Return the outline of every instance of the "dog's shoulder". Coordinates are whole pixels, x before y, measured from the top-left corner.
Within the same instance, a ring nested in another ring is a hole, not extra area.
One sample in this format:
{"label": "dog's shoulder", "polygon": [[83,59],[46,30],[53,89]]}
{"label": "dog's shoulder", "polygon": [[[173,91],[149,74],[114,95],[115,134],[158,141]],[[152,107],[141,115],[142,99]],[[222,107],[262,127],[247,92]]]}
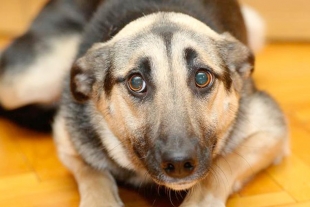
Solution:
{"label": "dog's shoulder", "polygon": [[253,128],[258,128],[262,130],[268,131],[275,134],[283,135],[286,130],[286,125],[284,116],[282,111],[277,102],[267,93],[263,91],[258,91],[248,98],[247,102],[250,102],[248,103],[244,103],[248,105],[246,106],[242,106],[243,108],[247,108],[246,113],[248,114],[247,116],[251,119],[253,126],[254,124]]}
{"label": "dog's shoulder", "polygon": [[265,133],[271,135],[269,139],[286,139],[288,132],[288,128],[285,117],[280,107],[276,101],[267,93],[263,91],[255,90],[254,92],[246,95],[240,99],[240,104],[236,119],[233,127],[229,134],[229,137],[226,142],[222,152],[224,153],[228,153],[232,151],[249,137],[259,133]]}

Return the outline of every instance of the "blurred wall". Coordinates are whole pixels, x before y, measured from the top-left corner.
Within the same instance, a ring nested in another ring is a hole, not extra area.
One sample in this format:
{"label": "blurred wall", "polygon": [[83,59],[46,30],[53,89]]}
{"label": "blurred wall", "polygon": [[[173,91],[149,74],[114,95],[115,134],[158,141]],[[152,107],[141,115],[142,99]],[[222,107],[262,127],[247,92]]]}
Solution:
{"label": "blurred wall", "polygon": [[45,3],[47,1],[45,0],[0,0],[0,35],[3,36],[15,36],[19,35],[25,31],[33,18],[35,17],[37,13]]}
{"label": "blurred wall", "polygon": [[250,6],[254,8],[258,11],[265,20],[267,27],[267,38],[271,40],[280,40],[303,41],[310,41],[310,0],[238,0],[241,2]]}
{"label": "blurred wall", "polygon": [[[265,20],[267,25],[267,39],[276,40],[310,41],[310,0],[238,0],[241,2],[249,5],[256,9],[261,14]],[[45,2],[47,0],[0,0],[0,35],[4,36],[16,36],[24,32],[28,25]]]}

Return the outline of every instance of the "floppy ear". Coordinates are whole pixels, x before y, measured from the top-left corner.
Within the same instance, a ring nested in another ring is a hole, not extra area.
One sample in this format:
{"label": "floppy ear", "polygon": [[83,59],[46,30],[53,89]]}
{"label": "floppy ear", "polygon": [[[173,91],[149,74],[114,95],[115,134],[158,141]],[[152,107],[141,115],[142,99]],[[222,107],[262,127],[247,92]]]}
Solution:
{"label": "floppy ear", "polygon": [[95,82],[102,82],[107,75],[107,71],[109,60],[109,49],[105,43],[96,43],[88,50],[84,56],[80,58],[76,61],[71,69],[71,75],[70,84],[71,92],[74,98],[78,101],[82,102],[86,101],[90,99],[93,93],[94,87]]}
{"label": "floppy ear", "polygon": [[254,65],[255,59],[253,54],[250,49],[240,42],[228,34],[224,34],[224,39],[220,44],[220,50],[224,61],[226,65],[229,69],[230,71],[237,72],[241,77],[245,79],[249,77],[253,71],[254,69]]}
{"label": "floppy ear", "polygon": [[82,102],[86,101],[90,98],[92,91],[92,87],[95,81],[94,71],[90,68],[85,59],[85,57],[82,57],[75,62],[71,70],[70,84],[71,92],[73,96],[77,101]]}

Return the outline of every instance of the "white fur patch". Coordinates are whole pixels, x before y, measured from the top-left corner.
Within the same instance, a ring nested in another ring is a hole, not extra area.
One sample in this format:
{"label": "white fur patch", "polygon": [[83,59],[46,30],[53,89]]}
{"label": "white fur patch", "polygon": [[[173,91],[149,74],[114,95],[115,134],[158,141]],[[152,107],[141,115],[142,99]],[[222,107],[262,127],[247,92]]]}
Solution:
{"label": "white fur patch", "polygon": [[225,207],[225,203],[224,201],[219,199],[214,196],[213,195],[211,190],[199,187],[196,187],[193,191],[189,193],[185,199],[185,200],[181,205],[180,207],[200,207],[204,206],[211,207]]}
{"label": "white fur patch", "polygon": [[13,109],[32,103],[38,103],[47,104],[53,102],[59,98],[62,88],[62,81],[64,77],[68,72],[76,54],[78,46],[80,42],[80,35],[74,35],[50,40],[49,44],[51,47],[49,51],[39,55],[37,59],[17,76],[13,76],[8,75],[3,77],[0,84],[0,102],[6,109]]}
{"label": "white fur patch", "polygon": [[264,45],[265,41],[265,24],[263,18],[252,8],[248,6],[244,5],[241,8],[241,10],[243,15],[247,30],[248,36],[248,43],[253,52],[256,53],[262,49]]}
{"label": "white fur patch", "polygon": [[128,155],[119,139],[113,134],[103,119],[101,115],[95,114],[93,116],[94,119],[92,121],[94,125],[97,125],[98,129],[97,131],[100,133],[101,140],[107,151],[110,157],[121,166],[127,169],[134,170],[135,170],[134,167],[133,163],[129,160]]}
{"label": "white fur patch", "polygon": [[128,158],[128,156],[123,147],[122,144],[108,128],[107,126],[104,131],[104,135],[100,136],[105,138],[102,139],[102,140],[109,154],[112,158],[115,161],[121,166],[128,169],[134,170],[134,167],[132,163]]}
{"label": "white fur patch", "polygon": [[243,182],[242,184],[241,181],[236,181],[233,186],[233,192],[237,192],[241,190],[243,186]]}
{"label": "white fur patch", "polygon": [[67,130],[66,129],[64,117],[59,114],[60,115],[56,116],[53,126],[53,135],[55,143],[56,144],[59,155],[63,154],[75,156],[78,154],[75,149],[71,141],[70,142],[70,137]]}

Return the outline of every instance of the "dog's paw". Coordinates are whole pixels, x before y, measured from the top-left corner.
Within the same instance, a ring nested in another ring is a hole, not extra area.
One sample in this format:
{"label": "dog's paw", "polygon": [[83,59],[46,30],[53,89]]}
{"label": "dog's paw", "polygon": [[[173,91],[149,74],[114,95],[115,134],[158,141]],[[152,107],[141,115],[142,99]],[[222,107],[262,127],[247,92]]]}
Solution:
{"label": "dog's paw", "polygon": [[220,202],[214,202],[212,203],[207,204],[203,203],[188,203],[183,205],[183,204],[179,207],[226,207],[226,205],[224,203]]}
{"label": "dog's paw", "polygon": [[204,196],[200,196],[199,198],[195,196],[191,198],[187,199],[182,203],[180,207],[226,207],[225,202],[221,201],[223,200],[218,199],[211,195],[206,195]]}
{"label": "dog's paw", "polygon": [[79,207],[123,207],[125,206],[118,196],[116,197],[104,197],[106,198],[95,196],[89,196],[87,197],[82,197],[80,203]]}
{"label": "dog's paw", "polygon": [[101,203],[92,201],[89,202],[87,201],[84,202],[82,201],[79,206],[80,207],[124,207],[125,205],[121,202],[114,202],[116,203],[110,202],[108,203],[104,201],[99,202]]}

